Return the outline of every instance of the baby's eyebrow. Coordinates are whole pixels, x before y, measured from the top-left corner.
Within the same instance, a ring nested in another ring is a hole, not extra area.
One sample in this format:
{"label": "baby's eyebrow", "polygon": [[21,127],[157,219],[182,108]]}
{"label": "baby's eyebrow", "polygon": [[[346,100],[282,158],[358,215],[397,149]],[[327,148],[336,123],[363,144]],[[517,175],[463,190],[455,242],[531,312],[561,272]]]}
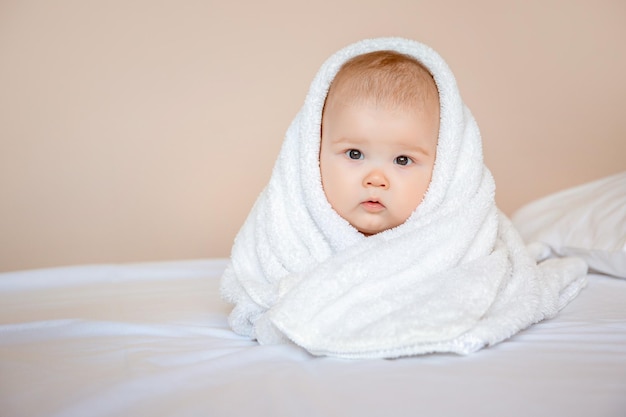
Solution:
{"label": "baby's eyebrow", "polygon": [[431,152],[427,149],[421,146],[417,145],[410,145],[412,146],[408,146],[405,148],[403,149],[407,149],[410,152],[420,153],[426,156],[430,156]]}
{"label": "baby's eyebrow", "polygon": [[362,139],[354,138],[340,137],[332,140],[333,143],[338,144],[346,143],[349,144],[362,144],[367,142],[366,140]]}

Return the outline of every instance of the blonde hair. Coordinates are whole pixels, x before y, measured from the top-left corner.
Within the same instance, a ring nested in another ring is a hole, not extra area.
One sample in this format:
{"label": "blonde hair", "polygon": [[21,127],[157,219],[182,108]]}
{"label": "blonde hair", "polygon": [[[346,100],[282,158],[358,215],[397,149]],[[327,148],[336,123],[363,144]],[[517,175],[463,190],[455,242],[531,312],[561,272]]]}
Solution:
{"label": "blonde hair", "polygon": [[339,96],[346,101],[361,101],[394,108],[411,106],[423,109],[426,105],[434,102],[438,104],[439,94],[433,78],[429,71],[413,57],[393,51],[382,50],[360,55],[352,58],[343,64],[332,82],[327,95],[325,105]]}

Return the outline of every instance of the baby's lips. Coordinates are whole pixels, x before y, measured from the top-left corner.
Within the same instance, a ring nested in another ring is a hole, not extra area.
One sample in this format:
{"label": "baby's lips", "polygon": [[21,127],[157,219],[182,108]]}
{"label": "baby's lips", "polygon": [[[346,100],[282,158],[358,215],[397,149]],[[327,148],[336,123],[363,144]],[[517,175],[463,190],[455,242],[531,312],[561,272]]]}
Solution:
{"label": "baby's lips", "polygon": [[383,203],[376,199],[372,199],[370,200],[366,200],[361,203],[361,204],[367,211],[376,212],[383,210],[385,207]]}
{"label": "baby's lips", "polygon": [[373,197],[364,201],[364,203],[376,203],[380,204],[384,206],[384,205],[379,198],[375,197]]}

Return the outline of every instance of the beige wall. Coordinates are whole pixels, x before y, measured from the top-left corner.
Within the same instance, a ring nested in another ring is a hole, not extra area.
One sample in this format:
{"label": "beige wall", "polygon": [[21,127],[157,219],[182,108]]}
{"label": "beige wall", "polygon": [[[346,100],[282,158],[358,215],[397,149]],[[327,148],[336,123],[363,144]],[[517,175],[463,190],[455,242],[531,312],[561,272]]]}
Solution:
{"label": "beige wall", "polygon": [[555,190],[626,169],[626,3],[622,0],[540,0],[536,1],[464,0],[332,0],[306,1],[280,0],[239,2],[175,0],[163,1],[3,0],[0,4],[0,271],[80,263],[142,261],[227,256],[234,236],[268,177],[285,130],[301,104],[309,84],[319,65],[335,50],[361,38],[392,35],[408,37],[430,44],[444,56],[457,76],[463,95],[482,128],[487,162],[497,179],[499,204],[508,214],[524,203]]}

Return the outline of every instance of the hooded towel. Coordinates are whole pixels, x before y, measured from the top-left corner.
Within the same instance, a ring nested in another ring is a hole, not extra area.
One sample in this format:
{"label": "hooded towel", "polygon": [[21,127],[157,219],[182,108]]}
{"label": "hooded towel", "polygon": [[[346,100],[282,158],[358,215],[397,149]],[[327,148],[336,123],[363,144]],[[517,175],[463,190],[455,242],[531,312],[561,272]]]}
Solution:
{"label": "hooded towel", "polygon": [[[234,331],[265,344],[290,341],[314,354],[353,358],[395,357],[435,352],[469,353],[504,340],[529,325],[553,316],[585,286],[586,264],[575,258],[542,261],[543,248],[538,245],[527,248],[507,218],[496,208],[494,179],[483,162],[480,132],[472,115],[462,101],[453,74],[437,52],[418,42],[397,38],[364,39],[337,52],[324,63],[312,83],[303,106],[288,129],[269,182],[257,200],[235,240],[229,264],[222,277],[222,297],[235,305],[228,320]],[[319,154],[322,110],[329,87],[340,66],[354,56],[378,50],[391,50],[414,57],[432,73],[440,95],[440,128],[433,177],[423,200],[404,224],[366,238],[332,209],[324,194],[319,169]]]}

